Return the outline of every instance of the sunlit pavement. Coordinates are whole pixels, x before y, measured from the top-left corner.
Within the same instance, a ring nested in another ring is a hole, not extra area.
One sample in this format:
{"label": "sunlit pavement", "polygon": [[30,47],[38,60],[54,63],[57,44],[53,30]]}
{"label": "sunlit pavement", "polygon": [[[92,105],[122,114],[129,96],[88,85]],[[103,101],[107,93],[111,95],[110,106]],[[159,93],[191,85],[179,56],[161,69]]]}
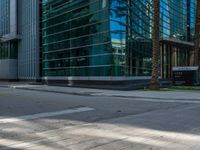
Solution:
{"label": "sunlit pavement", "polygon": [[[148,97],[120,97],[119,90],[117,95],[112,91],[107,91],[96,92],[91,90],[91,94],[86,94],[90,90],[86,90],[84,94],[76,94],[76,91],[72,94],[48,92],[30,91],[21,89],[9,88],[0,88],[0,149],[23,149],[46,150],[60,150],[64,149],[81,150],[86,150],[90,149],[99,150],[122,150],[120,149],[130,150],[199,150],[200,146],[200,100],[198,96],[199,92],[192,91],[178,92],[166,91],[166,93],[156,95],[155,92],[148,91]],[[169,96],[163,97],[163,94]],[[187,95],[185,98],[183,94]],[[73,88],[72,91],[77,89]]]}

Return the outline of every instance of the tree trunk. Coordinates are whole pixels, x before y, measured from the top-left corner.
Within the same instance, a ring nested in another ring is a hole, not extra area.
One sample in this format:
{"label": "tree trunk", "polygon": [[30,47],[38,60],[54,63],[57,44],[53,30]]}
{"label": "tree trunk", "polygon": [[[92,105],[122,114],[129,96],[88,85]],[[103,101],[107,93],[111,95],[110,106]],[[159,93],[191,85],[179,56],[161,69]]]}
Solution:
{"label": "tree trunk", "polygon": [[196,12],[195,27],[195,32],[194,47],[194,64],[195,66],[199,66],[199,46],[200,42],[199,44],[200,36],[200,1],[198,0],[196,0]]}
{"label": "tree trunk", "polygon": [[154,12],[153,29],[153,50],[152,67],[152,76],[149,88],[152,90],[159,90],[160,88],[160,86],[158,78],[159,77],[158,73],[159,63],[158,65],[159,53],[160,47],[159,43],[160,37],[160,0],[154,0]]}

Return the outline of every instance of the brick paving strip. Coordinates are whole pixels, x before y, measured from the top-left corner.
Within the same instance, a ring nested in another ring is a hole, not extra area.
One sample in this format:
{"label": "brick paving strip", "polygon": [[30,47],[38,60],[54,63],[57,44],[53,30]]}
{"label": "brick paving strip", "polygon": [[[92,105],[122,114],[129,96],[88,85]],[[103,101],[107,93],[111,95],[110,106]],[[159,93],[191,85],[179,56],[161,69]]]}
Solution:
{"label": "brick paving strip", "polygon": [[189,149],[193,146],[199,146],[200,136],[191,134],[161,131],[128,125],[133,119],[134,116],[129,116],[116,119],[112,119],[104,122],[92,123],[84,123],[81,125],[66,127],[58,128],[58,129],[32,133],[35,137],[28,141],[27,141],[25,137],[29,135],[24,135],[24,141],[17,141],[9,139],[0,139],[0,145],[8,147],[1,150],[5,150],[13,148],[16,149],[25,149],[36,150],[40,149],[45,150],[49,150],[53,149],[60,150],[68,149],[87,150],[91,149],[96,150],[101,150],[124,149],[131,149],[139,144],[151,146],[161,148],[172,149],[175,147],[178,149]]}

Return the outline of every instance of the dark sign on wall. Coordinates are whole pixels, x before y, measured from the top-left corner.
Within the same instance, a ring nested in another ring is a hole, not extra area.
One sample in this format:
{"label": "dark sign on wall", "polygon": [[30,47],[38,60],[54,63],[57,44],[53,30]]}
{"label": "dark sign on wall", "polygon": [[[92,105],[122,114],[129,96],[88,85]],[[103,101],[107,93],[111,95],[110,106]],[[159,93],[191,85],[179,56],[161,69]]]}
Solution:
{"label": "dark sign on wall", "polygon": [[173,67],[173,84],[176,85],[194,85],[198,84],[198,67]]}

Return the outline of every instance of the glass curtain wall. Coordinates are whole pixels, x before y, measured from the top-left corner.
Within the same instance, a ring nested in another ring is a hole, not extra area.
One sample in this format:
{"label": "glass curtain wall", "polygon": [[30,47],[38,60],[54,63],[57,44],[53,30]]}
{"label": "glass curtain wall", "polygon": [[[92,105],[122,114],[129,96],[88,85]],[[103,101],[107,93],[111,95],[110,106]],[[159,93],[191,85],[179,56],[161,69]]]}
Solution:
{"label": "glass curtain wall", "polygon": [[161,15],[161,37],[166,38],[173,38],[184,41],[190,41],[191,38],[193,38],[194,34],[195,6],[195,0],[161,0],[161,9],[160,7]]}
{"label": "glass curtain wall", "polygon": [[43,11],[42,16],[42,25],[43,47],[43,75],[46,76],[105,76],[114,75],[112,69],[114,65],[111,46],[110,45],[108,1],[106,0],[43,0],[42,7]]}
{"label": "glass curtain wall", "polygon": [[[42,0],[42,26],[43,68],[43,76],[151,76],[152,47],[152,34],[153,12],[153,0]],[[191,39],[194,34],[194,24],[195,0],[161,0],[161,9],[160,33],[162,38],[173,38],[186,41],[186,40]]]}
{"label": "glass curtain wall", "polygon": [[[152,34],[153,12],[153,0],[110,0],[110,25],[111,39],[114,57],[119,56],[117,63],[120,67],[119,72],[123,72],[121,74],[128,76],[147,76],[151,75],[152,49]],[[160,11],[160,34],[161,38],[181,40],[184,41],[188,41],[193,38],[194,32],[194,20],[195,4],[195,0],[161,0]]]}

